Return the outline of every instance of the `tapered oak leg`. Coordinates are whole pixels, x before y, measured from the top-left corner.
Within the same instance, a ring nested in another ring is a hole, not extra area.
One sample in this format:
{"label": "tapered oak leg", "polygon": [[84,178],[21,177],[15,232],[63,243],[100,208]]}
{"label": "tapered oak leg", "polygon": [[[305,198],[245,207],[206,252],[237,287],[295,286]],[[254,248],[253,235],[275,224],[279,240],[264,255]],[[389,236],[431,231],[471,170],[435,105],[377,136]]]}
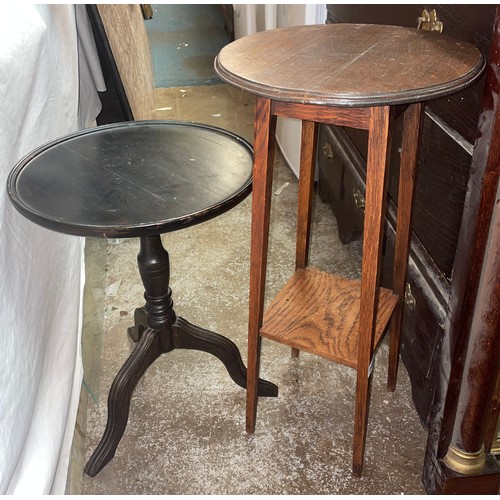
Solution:
{"label": "tapered oak leg", "polygon": [[381,255],[382,241],[385,217],[385,202],[387,186],[388,154],[390,150],[390,107],[372,107],[370,111],[370,120],[368,148],[366,188],[366,205],[364,227],[362,273],[361,284],[361,297],[358,352],[353,457],[353,473],[358,476],[362,473],[366,437],[371,378],[373,367],[372,363],[374,336],[374,325],[379,292],[378,283],[378,273]]}
{"label": "tapered oak leg", "polygon": [[399,360],[400,340],[405,291],[405,285],[408,259],[411,237],[411,218],[417,168],[417,155],[424,105],[420,103],[409,105],[404,115],[403,132],[398,197],[398,204],[394,261],[393,290],[398,296],[398,302],[390,322],[390,341],[388,379],[388,390],[394,391],[396,387],[398,364]]}
{"label": "tapered oak leg", "polygon": [[296,239],[296,269],[306,268],[308,261],[312,214],[314,181],[316,149],[318,125],[314,122],[308,121],[303,121],[302,126],[300,158],[300,168],[298,186],[298,205]]}
{"label": "tapered oak leg", "polygon": [[264,295],[267,261],[270,210],[275,139],[276,117],[271,114],[271,99],[256,97],[254,129],[255,133],[254,144],[254,156],[252,202],[251,248],[250,265],[249,310],[247,381],[246,431],[253,434],[255,427],[258,393],[258,386],[261,340],[259,333],[262,324],[264,305]]}
{"label": "tapered oak leg", "polygon": [[[302,125],[300,158],[300,165],[298,193],[298,205],[296,239],[296,269],[301,269],[307,267],[308,260],[312,215],[315,165],[318,126],[315,122],[307,121],[303,121]],[[292,357],[299,357],[300,350],[296,348],[292,348]]]}

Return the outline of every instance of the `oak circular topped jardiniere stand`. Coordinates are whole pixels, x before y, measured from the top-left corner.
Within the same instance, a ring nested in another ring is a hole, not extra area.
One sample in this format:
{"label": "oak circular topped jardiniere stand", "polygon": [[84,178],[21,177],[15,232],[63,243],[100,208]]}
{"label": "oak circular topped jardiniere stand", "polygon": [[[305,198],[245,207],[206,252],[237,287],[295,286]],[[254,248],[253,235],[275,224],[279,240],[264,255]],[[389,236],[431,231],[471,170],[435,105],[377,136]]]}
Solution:
{"label": "oak circular topped jardiniere stand", "polygon": [[[250,144],[239,136],[221,129],[199,124],[162,121],[146,121],[115,124],[84,130],[49,143],[29,154],[16,165],[8,178],[7,189],[14,206],[28,219],[48,229],[79,236],[119,238],[140,237],[138,268],[145,290],[145,306],[135,310],[135,325],[128,330],[137,345],[113,381],[108,398],[108,417],[104,435],[85,468],[86,473],[93,477],[112,459],[127,425],[130,402],[134,388],[148,367],[162,354],[179,348],[205,351],[221,359],[234,383],[246,387],[246,370],[236,345],[225,337],[192,324],[175,314],[169,284],[170,266],[168,253],[163,247],[160,235],[194,225],[222,214],[242,201],[251,191],[253,151]],[[262,396],[277,396],[277,386],[260,380],[258,393]]]}
{"label": "oak circular topped jardiniere stand", "polygon": [[[339,24],[290,27],[265,31],[236,40],[222,49],[215,60],[216,73],[226,82],[256,95],[252,214],[247,381],[247,432],[254,432],[256,419],[261,336],[289,345],[294,355],[303,349],[357,370],[353,457],[353,473],[360,476],[363,465],[371,378],[375,352],[389,324],[390,342],[388,389],[395,390],[399,353],[400,333],[411,226],[411,213],[417,162],[418,143],[425,101],[460,91],[477,80],[484,67],[483,57],[474,46],[436,33],[396,26]],[[362,270],[361,281],[349,280],[307,266],[308,259],[317,129],[318,122],[369,130]],[[277,115],[302,120],[302,128],[296,242],[296,271],[264,313],[264,296],[267,258],[273,158]],[[401,149],[396,239],[392,290],[381,288],[378,283],[381,249],[384,227],[389,145],[393,120],[403,114],[403,133]]]}

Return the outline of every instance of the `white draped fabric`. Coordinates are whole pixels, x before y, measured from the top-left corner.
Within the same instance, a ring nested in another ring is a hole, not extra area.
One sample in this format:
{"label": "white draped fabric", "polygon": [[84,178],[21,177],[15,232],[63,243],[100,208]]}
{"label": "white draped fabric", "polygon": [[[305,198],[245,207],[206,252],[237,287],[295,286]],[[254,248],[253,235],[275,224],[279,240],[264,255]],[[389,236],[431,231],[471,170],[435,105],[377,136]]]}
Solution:
{"label": "white draped fabric", "polygon": [[48,231],[24,219],[13,207],[8,199],[5,188],[8,174],[18,160],[33,149],[48,141],[92,124],[101,108],[96,89],[105,90],[84,5],[32,5],[5,1],[0,8],[0,326],[1,367],[0,372],[0,494],[38,495],[64,493],[70,453],[82,378],[82,366],[80,349],[83,276],[83,239]]}

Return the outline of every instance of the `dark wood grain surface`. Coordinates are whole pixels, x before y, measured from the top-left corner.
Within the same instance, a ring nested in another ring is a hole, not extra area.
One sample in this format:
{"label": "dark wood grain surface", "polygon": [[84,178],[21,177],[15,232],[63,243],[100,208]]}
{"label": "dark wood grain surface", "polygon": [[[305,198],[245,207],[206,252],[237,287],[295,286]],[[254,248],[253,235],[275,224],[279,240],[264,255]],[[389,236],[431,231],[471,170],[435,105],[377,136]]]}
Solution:
{"label": "dark wood grain surface", "polygon": [[16,208],[30,220],[49,229],[81,236],[114,237],[128,237],[158,234],[194,224],[218,215],[241,201],[251,190],[253,152],[250,144],[232,133],[205,125],[174,122],[146,121],[123,123],[89,129],[63,138],[43,146],[23,159],[13,170],[8,180],[8,192]]}
{"label": "dark wood grain surface", "polygon": [[265,31],[241,38],[223,48],[216,59],[215,68],[220,77],[227,82],[261,96],[280,101],[343,106],[364,106],[406,103],[435,98],[454,93],[473,83],[481,73],[484,63],[481,54],[473,45],[447,37],[442,34],[396,26],[350,24],[302,26]]}

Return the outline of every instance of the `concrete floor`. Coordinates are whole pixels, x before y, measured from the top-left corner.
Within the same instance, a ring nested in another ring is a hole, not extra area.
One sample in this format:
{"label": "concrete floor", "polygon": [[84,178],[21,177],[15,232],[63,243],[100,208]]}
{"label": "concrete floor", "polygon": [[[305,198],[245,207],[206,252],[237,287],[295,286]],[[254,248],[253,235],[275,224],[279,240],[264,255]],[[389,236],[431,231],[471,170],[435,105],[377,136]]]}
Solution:
{"label": "concrete floor", "polygon": [[[384,343],[378,353],[373,382],[364,473],[360,479],[351,476],[355,371],[306,353],[292,359],[288,348],[264,339],[261,363],[261,376],[279,385],[279,398],[260,398],[255,435],[245,434],[245,392],[231,381],[221,363],[210,355],[194,351],[177,351],[164,355],[152,365],[137,386],[132,401],[128,425],[114,459],[94,479],[81,474],[83,466],[102,436],[107,416],[106,398],[112,380],[134,347],[126,332],[132,321],[134,309],[143,303],[141,283],[136,266],[137,239],[117,241],[88,240],[84,340],[85,385],[76,437],[69,492],[91,494],[424,494],[421,476],[426,437],[412,403],[408,376],[401,365],[397,392],[385,391],[388,349]],[[163,236],[164,245],[170,254],[173,298],[177,313],[194,323],[225,335],[238,345],[245,362],[248,294],[250,213],[251,195],[236,208],[209,222]],[[207,123],[226,128],[252,140],[253,97],[222,84],[205,87],[158,89],[158,118],[177,119]],[[270,300],[293,272],[297,180],[278,154],[275,169],[267,295]],[[351,277],[360,276],[361,242],[342,245],[337,238],[336,222],[329,207],[318,199],[315,205],[310,265]]]}
{"label": "concrete floor", "polygon": [[207,4],[167,3],[169,4],[152,4],[153,16],[145,24],[154,69],[155,83],[156,88],[166,88],[183,86],[208,85],[221,82],[213,70],[213,60],[220,50],[231,41],[230,36],[225,27],[221,5]]}

